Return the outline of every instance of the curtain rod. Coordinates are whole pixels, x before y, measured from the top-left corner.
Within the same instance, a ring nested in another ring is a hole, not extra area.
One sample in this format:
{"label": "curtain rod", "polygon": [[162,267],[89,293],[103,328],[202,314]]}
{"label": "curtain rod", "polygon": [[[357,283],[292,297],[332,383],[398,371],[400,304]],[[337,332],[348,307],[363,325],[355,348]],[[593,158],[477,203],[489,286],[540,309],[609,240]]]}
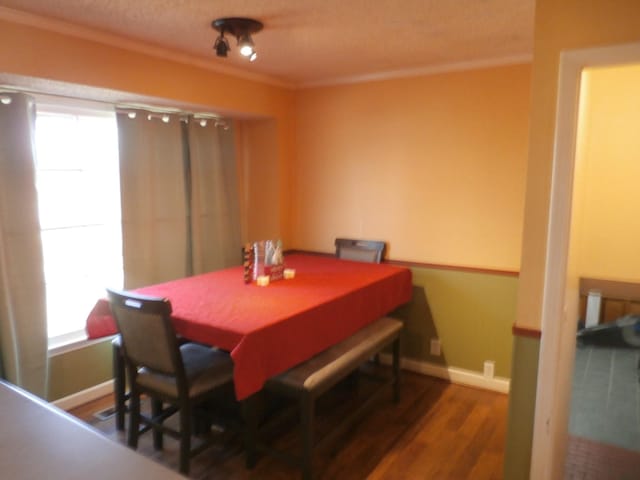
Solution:
{"label": "curtain rod", "polygon": [[189,114],[169,112],[152,112],[146,109],[142,110],[137,108],[124,108],[116,107],[116,113],[126,114],[130,119],[134,119],[141,111],[146,115],[148,120],[158,119],[167,124],[170,120],[170,115],[178,116],[180,121],[187,123],[192,119],[198,123],[201,127],[205,127],[209,121],[213,121],[214,127],[222,127],[224,131],[229,129],[228,121],[220,117],[215,116],[211,114]]}
{"label": "curtain rod", "polygon": [[[174,108],[163,109],[156,107],[141,104],[119,105],[115,105],[109,102],[82,99],[60,95],[43,94],[25,89],[12,88],[0,85],[0,103],[7,105],[11,103],[11,98],[6,94],[11,93],[22,93],[33,95],[38,103],[38,99],[44,99],[44,103],[51,101],[51,97],[62,98],[73,101],[75,105],[63,104],[58,108],[89,108],[88,105],[97,110],[99,109],[94,104],[98,103],[109,107],[109,110],[119,113],[127,114],[132,119],[136,117],[139,112],[144,112],[147,116],[147,120],[158,119],[167,123],[170,119],[169,115],[173,115],[178,116],[180,121],[187,123],[192,119],[197,122],[200,126],[205,127],[210,121],[214,122],[214,127],[221,127],[225,130],[229,130],[229,124],[227,120],[220,116],[210,113],[200,113],[186,112],[182,110]],[[82,102],[82,106],[77,104]]]}
{"label": "curtain rod", "polygon": [[72,100],[70,101],[98,104],[111,107],[116,111],[121,110],[143,110],[158,114],[169,114],[188,115],[192,116],[196,119],[203,119],[222,120],[225,118],[219,114],[208,112],[196,112],[174,107],[160,107],[152,105],[134,102],[115,103],[110,101],[95,99],[84,98],[76,96],[53,93],[48,93],[24,87],[0,84],[0,96],[3,93],[22,93],[29,94],[42,99],[51,101],[55,99]]}

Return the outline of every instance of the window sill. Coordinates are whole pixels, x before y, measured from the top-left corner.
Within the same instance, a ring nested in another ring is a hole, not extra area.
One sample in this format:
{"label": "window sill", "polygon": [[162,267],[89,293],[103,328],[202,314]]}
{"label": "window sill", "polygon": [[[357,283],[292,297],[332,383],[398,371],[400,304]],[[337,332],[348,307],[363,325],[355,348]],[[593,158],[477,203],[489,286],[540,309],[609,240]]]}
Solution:
{"label": "window sill", "polygon": [[77,350],[99,343],[106,341],[109,341],[114,337],[112,336],[89,340],[84,330],[75,332],[55,337],[49,338],[48,343],[48,351],[49,357],[60,355],[72,351]]}

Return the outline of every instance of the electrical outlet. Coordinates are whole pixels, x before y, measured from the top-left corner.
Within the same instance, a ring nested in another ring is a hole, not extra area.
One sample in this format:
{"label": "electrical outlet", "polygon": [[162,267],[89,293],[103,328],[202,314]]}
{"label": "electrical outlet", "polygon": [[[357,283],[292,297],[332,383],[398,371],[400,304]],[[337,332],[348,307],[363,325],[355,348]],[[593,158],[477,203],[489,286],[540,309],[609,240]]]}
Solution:
{"label": "electrical outlet", "polygon": [[496,362],[488,360],[484,362],[484,377],[487,378],[493,378],[494,376],[495,363]]}
{"label": "electrical outlet", "polygon": [[430,354],[434,356],[440,356],[441,354],[441,344],[439,339],[437,338],[432,338],[430,342]]}

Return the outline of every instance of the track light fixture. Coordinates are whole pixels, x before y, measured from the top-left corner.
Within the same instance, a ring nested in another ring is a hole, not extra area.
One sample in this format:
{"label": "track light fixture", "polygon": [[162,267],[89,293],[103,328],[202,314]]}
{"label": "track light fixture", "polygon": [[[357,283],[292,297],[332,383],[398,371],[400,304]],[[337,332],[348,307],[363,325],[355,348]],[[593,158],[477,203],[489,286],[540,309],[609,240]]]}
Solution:
{"label": "track light fixture", "polygon": [[257,57],[253,40],[251,34],[259,32],[263,28],[263,24],[259,21],[247,18],[232,17],[222,18],[217,19],[212,22],[212,28],[220,33],[216,40],[214,47],[217,56],[222,57],[227,57],[227,53],[231,49],[227,40],[224,35],[227,33],[236,37],[240,53],[251,61],[254,61]]}
{"label": "track light fixture", "polygon": [[213,48],[214,48],[218,57],[227,57],[227,54],[230,49],[228,41],[224,36],[224,32],[221,32],[220,36],[216,40]]}

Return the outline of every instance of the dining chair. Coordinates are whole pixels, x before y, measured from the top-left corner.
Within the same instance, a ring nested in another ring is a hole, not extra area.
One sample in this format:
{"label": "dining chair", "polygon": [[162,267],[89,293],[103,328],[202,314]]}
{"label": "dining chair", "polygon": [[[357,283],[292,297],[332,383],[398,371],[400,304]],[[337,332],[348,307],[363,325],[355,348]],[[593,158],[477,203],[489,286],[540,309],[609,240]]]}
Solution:
{"label": "dining chair", "polygon": [[[126,366],[124,356],[122,349],[122,339],[119,333],[112,340],[112,353],[114,396],[114,410],[116,429],[120,431],[125,431],[125,417],[128,410],[128,401],[131,395],[127,389]],[[186,339],[178,336],[178,345],[186,343]]]}
{"label": "dining chair", "polygon": [[335,238],[336,256],[341,259],[352,260],[371,263],[380,263],[384,255],[385,247],[385,241],[363,240],[359,239]]}
{"label": "dining chair", "polygon": [[[386,245],[384,241],[364,240],[360,239],[336,238],[335,242],[336,252],[336,256],[341,259],[359,261],[369,263],[380,263],[384,255]],[[380,357],[377,352],[373,357],[373,361],[378,365],[380,361]]]}
{"label": "dining chair", "polygon": [[[179,345],[171,320],[171,305],[168,300],[129,292],[107,289],[108,298],[122,341],[121,345],[130,384],[128,445],[136,450],[139,434],[152,429],[154,448],[161,449],[163,445],[163,433],[180,440],[179,468],[181,473],[188,474],[190,458],[207,448],[215,439],[211,438],[192,449],[191,445],[192,427],[192,418],[197,408],[209,403],[223,387],[232,381],[233,364],[229,354],[213,348],[190,342]],[[151,400],[151,415],[142,415],[140,407],[140,396],[145,393]],[[165,425],[164,421],[175,413],[179,413],[179,428],[175,429]]]}

